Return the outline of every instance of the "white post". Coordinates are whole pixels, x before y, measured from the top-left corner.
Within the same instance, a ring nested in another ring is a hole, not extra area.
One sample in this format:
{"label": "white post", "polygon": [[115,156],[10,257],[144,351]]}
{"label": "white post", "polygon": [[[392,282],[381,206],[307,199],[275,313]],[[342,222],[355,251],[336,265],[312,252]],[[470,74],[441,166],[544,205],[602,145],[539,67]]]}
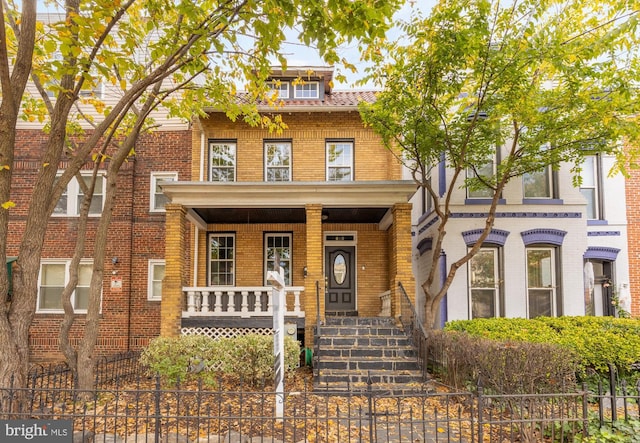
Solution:
{"label": "white post", "polygon": [[274,365],[275,383],[275,415],[276,419],[283,419],[284,415],[284,312],[286,308],[284,274],[284,269],[280,266],[278,258],[276,258],[276,268],[279,272],[269,271],[268,276],[268,281],[272,286],[273,317],[274,337],[274,351],[275,361]]}

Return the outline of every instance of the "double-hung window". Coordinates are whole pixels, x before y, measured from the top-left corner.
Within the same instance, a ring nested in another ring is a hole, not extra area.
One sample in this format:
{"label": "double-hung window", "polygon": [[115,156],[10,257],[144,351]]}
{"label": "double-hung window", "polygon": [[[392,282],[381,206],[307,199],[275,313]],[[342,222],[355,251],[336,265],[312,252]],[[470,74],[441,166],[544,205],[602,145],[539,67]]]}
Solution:
{"label": "double-hung window", "polygon": [[165,212],[164,206],[168,201],[168,197],[162,192],[161,185],[166,182],[175,181],[179,178],[177,172],[151,172],[150,187],[150,212]]}
{"label": "double-hung window", "polygon": [[[554,198],[554,174],[551,166],[547,165],[540,169],[523,174],[523,195],[525,199],[550,199]],[[540,147],[540,151],[547,151],[552,147],[547,143]]]}
{"label": "double-hung window", "polygon": [[294,98],[299,99],[303,98],[306,99],[315,99],[319,98],[319,82],[315,81],[309,81],[307,82],[299,82],[294,85]]}
{"label": "double-hung window", "polygon": [[350,181],[354,180],[354,175],[353,171],[354,167],[353,163],[354,157],[354,145],[352,141],[326,141],[326,159],[327,169],[326,173],[327,181]]}
{"label": "double-hung window", "polygon": [[226,141],[209,141],[209,161],[210,169],[209,177],[210,181],[219,182],[231,182],[235,181],[236,173],[236,142]]}
{"label": "double-hung window", "polygon": [[544,198],[549,199],[553,197],[553,174],[550,166],[547,166],[541,170],[532,172],[525,173],[523,176],[523,190],[524,198]]}
{"label": "double-hung window", "polygon": [[[477,168],[467,168],[467,178],[472,179],[480,177],[483,180],[490,183],[494,175],[494,162],[490,161]],[[494,193],[493,189],[479,182],[473,189],[467,188],[467,194],[468,198],[481,198],[483,199],[492,198]]]}
{"label": "double-hung window", "polygon": [[584,197],[587,203],[587,218],[591,220],[596,220],[601,218],[599,187],[600,173],[599,175],[600,166],[599,157],[595,155],[586,156],[580,175],[581,179],[580,191]]}
{"label": "double-hung window", "polygon": [[[40,267],[38,298],[37,306],[38,312],[63,312],[61,295],[68,281],[70,260],[43,260]],[[91,279],[93,268],[92,262],[81,262],[78,269],[78,282],[76,287],[71,296],[71,303],[75,312],[86,312],[88,305]]]}
{"label": "double-hung window", "polygon": [[157,301],[161,300],[162,292],[162,282],[164,278],[165,274],[165,260],[153,259],[149,260],[148,271],[148,300],[153,301]]}
{"label": "double-hung window", "polygon": [[233,286],[235,283],[235,234],[213,233],[209,235],[209,284],[213,286]]}
{"label": "double-hung window", "polygon": [[471,318],[489,318],[499,316],[500,310],[500,269],[499,252],[498,248],[483,247],[477,253],[469,262],[469,285],[471,314]]}
{"label": "double-hung window", "polygon": [[526,251],[527,277],[528,317],[533,318],[540,316],[555,316],[557,311],[556,308],[556,250],[552,247],[528,247]]}
{"label": "double-hung window", "polygon": [[265,265],[265,284],[267,284],[266,279],[268,271],[273,271],[275,268],[276,256],[278,256],[280,262],[280,266],[283,268],[286,285],[291,285],[292,253],[292,235],[284,233],[269,233],[265,235],[265,257],[264,261]]}
{"label": "double-hung window", "polygon": [[292,145],[290,141],[265,141],[264,145],[265,149],[265,180],[270,182],[283,181],[291,181],[291,159]]}
{"label": "double-hung window", "polygon": [[[76,216],[80,214],[82,204],[85,194],[75,176],[69,182],[66,189],[61,196],[54,210],[53,215],[60,216]],[[96,178],[95,185],[89,210],[89,215],[100,215],[102,212],[104,197],[104,187],[105,178],[100,172]],[[92,180],[92,172],[82,173],[82,180],[84,185],[88,188]],[[59,172],[58,176],[62,175]]]}

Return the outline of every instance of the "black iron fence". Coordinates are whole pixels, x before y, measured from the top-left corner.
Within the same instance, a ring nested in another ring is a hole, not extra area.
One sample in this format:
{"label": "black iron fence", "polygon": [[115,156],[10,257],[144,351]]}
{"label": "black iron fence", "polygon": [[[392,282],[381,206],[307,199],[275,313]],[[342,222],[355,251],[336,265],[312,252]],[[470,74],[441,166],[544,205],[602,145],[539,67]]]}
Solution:
{"label": "black iron fence", "polygon": [[[103,388],[117,381],[135,380],[141,372],[139,361],[140,352],[132,351],[109,356],[104,356],[97,359],[95,370],[95,381],[94,386],[99,389]],[[28,387],[33,389],[37,388],[42,389],[51,389],[72,388],[75,382],[73,372],[65,361],[46,364],[36,364],[31,367],[28,374]]]}
{"label": "black iron fence", "polygon": [[416,392],[393,395],[377,391],[371,383],[367,389],[342,391],[312,390],[310,377],[288,385],[283,416],[275,416],[275,392],[265,387],[255,390],[236,381],[220,380],[213,386],[205,386],[201,383],[164,387],[159,379],[141,377],[127,383],[120,382],[86,393],[69,387],[49,385],[0,389],[3,406],[0,413],[1,420],[65,420],[71,422],[78,441],[113,442],[197,442],[242,441],[285,442],[437,442],[566,442],[588,434],[589,423],[605,423],[620,419],[636,419],[640,417],[639,386],[623,387],[612,377],[613,384],[595,393],[584,390],[568,393],[519,395],[500,395],[485,393],[481,387],[477,392],[452,392],[432,382]]}

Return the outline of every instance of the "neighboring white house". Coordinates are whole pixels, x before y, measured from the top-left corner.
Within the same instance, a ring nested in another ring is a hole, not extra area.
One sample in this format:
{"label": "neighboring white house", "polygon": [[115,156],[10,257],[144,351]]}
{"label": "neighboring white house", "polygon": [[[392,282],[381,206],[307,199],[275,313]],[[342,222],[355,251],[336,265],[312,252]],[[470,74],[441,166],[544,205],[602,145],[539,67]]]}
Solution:
{"label": "neighboring white house", "polygon": [[[624,176],[606,177],[614,158],[599,155],[588,158],[583,168],[581,189],[573,186],[570,165],[564,164],[555,171],[551,169],[511,180],[505,188],[498,206],[494,227],[479,253],[465,266],[460,268],[442,303],[436,324],[442,326],[446,321],[484,317],[523,317],[574,315],[614,315],[612,297],[617,296],[622,302],[622,307],[629,311],[629,269],[627,251],[627,227],[625,207]],[[483,229],[491,195],[481,190],[472,192],[462,187],[454,191],[439,269],[438,283],[443,279],[451,263],[463,256],[468,248],[474,244]],[[436,233],[439,221],[426,194],[418,190],[413,199],[413,252],[417,310],[423,314],[424,293],[419,285],[424,281],[432,256],[431,242]],[[443,195],[451,179],[442,163],[430,177],[435,188]]]}

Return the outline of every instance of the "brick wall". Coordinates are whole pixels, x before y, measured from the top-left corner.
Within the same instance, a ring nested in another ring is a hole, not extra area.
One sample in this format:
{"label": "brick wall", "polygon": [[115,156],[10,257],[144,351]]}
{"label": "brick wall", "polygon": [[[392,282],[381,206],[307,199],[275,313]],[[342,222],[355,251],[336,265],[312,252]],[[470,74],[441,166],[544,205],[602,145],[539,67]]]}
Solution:
{"label": "brick wall", "polygon": [[640,171],[636,169],[629,169],[630,176],[627,178],[625,186],[626,191],[627,211],[627,221],[629,272],[629,285],[631,289],[631,314],[635,317],[640,316],[640,214]]}
{"label": "brick wall", "polygon": [[[232,122],[223,114],[213,114],[202,123],[207,140],[237,140],[237,181],[264,181],[264,140],[283,139],[292,140],[292,173],[294,181],[325,181],[325,140],[330,139],[354,140],[354,150],[355,180],[401,180],[401,167],[390,151],[383,147],[378,136],[369,128],[364,127],[357,111],[348,112],[316,113],[296,113],[283,115],[283,119],[288,127],[281,135],[272,134],[261,128],[254,128],[244,123]],[[201,150],[201,140],[199,135],[193,134],[193,159],[199,159]],[[199,161],[194,161],[193,167],[194,179],[199,176]]]}
{"label": "brick wall", "polygon": [[[148,259],[164,259],[165,213],[149,213],[150,185],[150,172],[178,172],[181,179],[189,179],[191,174],[191,135],[189,131],[165,131],[143,137],[135,147],[136,155],[123,165],[119,177],[117,200],[110,229],[105,262],[105,283],[103,287],[101,323],[96,355],[108,355],[130,349],[138,349],[160,333],[160,302],[147,301],[147,287]],[[16,161],[14,166],[11,197],[17,206],[11,210],[7,248],[8,255],[17,255],[26,219],[32,187],[41,164],[38,159],[45,145],[46,136],[38,130],[19,130],[16,143]],[[58,350],[58,335],[62,314],[37,313],[30,332],[30,341],[33,361],[56,360],[63,358]],[[76,236],[77,217],[52,217],[48,225],[47,236],[42,255],[44,259],[71,259]],[[89,221],[85,258],[92,258],[93,245],[98,218]],[[77,342],[82,332],[84,317],[78,313],[72,332],[72,343]],[[122,291],[111,290],[111,276],[122,278]],[[118,259],[117,265],[111,264],[114,257]]]}

